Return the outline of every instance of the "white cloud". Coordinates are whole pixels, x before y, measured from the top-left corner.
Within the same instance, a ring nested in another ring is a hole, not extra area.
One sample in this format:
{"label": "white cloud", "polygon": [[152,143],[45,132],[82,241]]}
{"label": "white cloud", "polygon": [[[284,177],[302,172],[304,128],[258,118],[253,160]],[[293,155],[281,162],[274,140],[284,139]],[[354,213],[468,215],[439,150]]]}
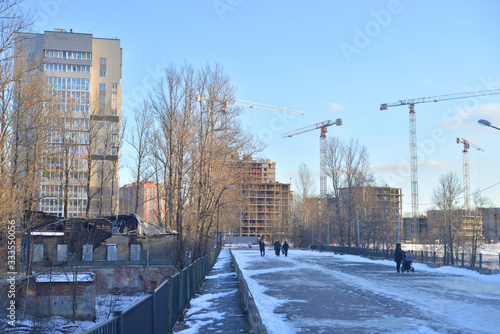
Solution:
{"label": "white cloud", "polygon": [[[373,172],[377,174],[394,174],[402,176],[410,172],[411,168],[410,163],[396,163],[398,164],[376,165],[371,165],[370,167]],[[449,170],[453,168],[451,164],[434,160],[426,160],[428,161],[419,162],[419,167],[428,167],[441,169],[445,170]]]}
{"label": "white cloud", "polygon": [[467,108],[467,104],[464,103],[464,107],[454,111],[449,111],[445,113],[445,119],[437,122],[438,126],[448,129],[463,129],[480,126],[477,122],[480,119],[486,119],[494,125],[500,125],[500,103],[494,103],[481,105],[471,108]]}
{"label": "white cloud", "polygon": [[410,170],[410,164],[408,163],[401,163],[397,164],[377,165],[374,165],[370,166],[372,171],[377,174],[395,174],[402,175],[408,173]]}
{"label": "white cloud", "polygon": [[439,168],[437,169],[449,170],[453,169],[453,165],[449,164],[450,163],[441,162],[434,160],[428,160],[418,164],[423,167]]}
{"label": "white cloud", "polygon": [[329,104],[329,108],[334,111],[337,111],[343,109],[344,106],[341,104],[337,102],[333,102]]}

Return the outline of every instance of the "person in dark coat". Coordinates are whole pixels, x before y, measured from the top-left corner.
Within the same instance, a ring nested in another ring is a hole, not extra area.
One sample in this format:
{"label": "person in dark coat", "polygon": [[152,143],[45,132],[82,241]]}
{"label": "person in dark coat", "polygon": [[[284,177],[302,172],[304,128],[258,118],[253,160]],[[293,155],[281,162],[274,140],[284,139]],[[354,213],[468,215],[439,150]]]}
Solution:
{"label": "person in dark coat", "polygon": [[285,239],[284,243],[281,248],[286,258],[287,255],[289,246],[286,240]]}
{"label": "person in dark coat", "polygon": [[274,248],[276,256],[280,256],[281,242],[280,244],[279,240],[276,240],[274,243]]}
{"label": "person in dark coat", "polygon": [[400,243],[398,243],[397,242],[396,247],[394,254],[394,259],[396,263],[396,268],[398,273],[400,272],[401,264],[403,257],[405,253],[402,249]]}
{"label": "person in dark coat", "polygon": [[262,258],[265,254],[265,244],[263,239],[262,237],[259,241],[260,254]]}

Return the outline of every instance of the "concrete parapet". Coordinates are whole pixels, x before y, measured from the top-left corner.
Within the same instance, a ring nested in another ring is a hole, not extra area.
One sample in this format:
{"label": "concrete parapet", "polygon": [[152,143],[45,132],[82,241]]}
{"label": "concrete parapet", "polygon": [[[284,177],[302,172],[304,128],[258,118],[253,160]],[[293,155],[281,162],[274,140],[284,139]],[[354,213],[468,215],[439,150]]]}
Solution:
{"label": "concrete parapet", "polygon": [[251,326],[254,334],[267,334],[268,332],[262,321],[259,311],[255,303],[252,293],[251,293],[239,267],[231,251],[232,260],[234,264],[235,270],[237,274],[239,286],[239,291],[248,314],[248,319]]}

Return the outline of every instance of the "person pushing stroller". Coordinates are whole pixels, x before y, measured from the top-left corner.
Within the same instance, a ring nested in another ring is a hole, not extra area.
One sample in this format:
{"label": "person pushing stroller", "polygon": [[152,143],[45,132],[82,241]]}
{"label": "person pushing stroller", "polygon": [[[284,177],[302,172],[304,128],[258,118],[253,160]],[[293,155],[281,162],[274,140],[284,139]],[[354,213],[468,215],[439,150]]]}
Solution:
{"label": "person pushing stroller", "polygon": [[405,254],[401,247],[401,243],[397,243],[396,246],[396,248],[394,254],[394,260],[396,263],[397,274],[398,273],[400,273],[401,263]]}

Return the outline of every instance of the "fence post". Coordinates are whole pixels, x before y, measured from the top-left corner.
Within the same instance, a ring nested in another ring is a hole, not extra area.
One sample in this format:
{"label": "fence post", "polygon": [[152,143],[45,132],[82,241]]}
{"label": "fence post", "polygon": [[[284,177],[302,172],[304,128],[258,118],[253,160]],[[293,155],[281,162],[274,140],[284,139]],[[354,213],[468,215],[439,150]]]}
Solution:
{"label": "fence post", "polygon": [[179,275],[179,309],[178,311],[180,316],[182,315],[183,309],[183,287],[184,281],[183,274],[183,270],[180,270]]}
{"label": "fence post", "polygon": [[424,251],[421,251],[421,263],[425,262],[424,261]]}
{"label": "fence post", "polygon": [[461,266],[464,267],[464,252],[462,252],[461,255]]}
{"label": "fence post", "polygon": [[480,253],[479,256],[479,269],[483,268],[482,267],[482,253]]}
{"label": "fence post", "polygon": [[168,290],[169,288],[168,301],[168,313],[167,311],[168,317],[168,330],[170,331],[173,327],[172,321],[173,313],[173,278],[170,278],[169,281],[168,285],[169,283]]}
{"label": "fence post", "polygon": [[122,334],[123,332],[123,318],[122,311],[113,311],[113,316],[114,316],[118,317],[117,322],[116,334]]}
{"label": "fence post", "polygon": [[186,280],[186,300],[190,301],[189,300],[189,299],[191,296],[191,275],[189,275],[189,271],[192,270],[193,266],[196,266],[196,260],[195,262],[190,264],[187,271],[186,272],[187,275]]}
{"label": "fence post", "polygon": [[155,313],[156,303],[155,299],[156,293],[156,289],[155,289],[152,294],[152,301],[151,312],[152,330],[153,328],[152,334],[156,333],[155,332]]}
{"label": "fence post", "polygon": [[433,263],[436,263],[436,253],[434,250],[433,255]]}

